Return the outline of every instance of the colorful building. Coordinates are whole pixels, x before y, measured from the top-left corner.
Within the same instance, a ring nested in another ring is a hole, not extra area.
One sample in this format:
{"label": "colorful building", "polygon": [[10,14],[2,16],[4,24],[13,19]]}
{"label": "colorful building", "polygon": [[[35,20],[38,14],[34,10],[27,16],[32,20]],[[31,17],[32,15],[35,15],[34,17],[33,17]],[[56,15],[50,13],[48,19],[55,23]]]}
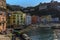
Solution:
{"label": "colorful building", "polygon": [[25,25],[30,25],[31,23],[31,15],[30,14],[26,14],[25,21]]}
{"label": "colorful building", "polygon": [[20,11],[15,11],[11,12],[8,20],[8,24],[11,25],[24,25],[25,21],[25,13],[24,13]]}
{"label": "colorful building", "polygon": [[35,24],[36,24],[38,19],[36,15],[33,15],[32,18],[32,23]]}

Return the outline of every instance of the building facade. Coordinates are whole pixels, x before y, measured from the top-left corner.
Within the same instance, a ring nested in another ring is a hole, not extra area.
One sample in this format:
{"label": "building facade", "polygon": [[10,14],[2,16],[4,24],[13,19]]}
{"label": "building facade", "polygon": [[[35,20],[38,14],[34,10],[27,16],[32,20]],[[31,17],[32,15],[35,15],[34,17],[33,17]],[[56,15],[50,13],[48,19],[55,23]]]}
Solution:
{"label": "building facade", "polygon": [[20,11],[12,11],[14,12],[10,13],[11,15],[9,17],[8,21],[8,25],[16,25],[16,26],[20,25],[24,25],[25,19],[25,15],[26,17],[25,13],[24,13]]}

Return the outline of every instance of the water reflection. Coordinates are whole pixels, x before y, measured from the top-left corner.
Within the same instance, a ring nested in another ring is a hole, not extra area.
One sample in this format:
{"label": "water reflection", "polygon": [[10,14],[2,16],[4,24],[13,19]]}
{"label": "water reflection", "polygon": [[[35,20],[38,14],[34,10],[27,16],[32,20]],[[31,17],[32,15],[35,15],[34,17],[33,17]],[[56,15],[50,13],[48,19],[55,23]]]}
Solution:
{"label": "water reflection", "polygon": [[32,40],[53,40],[54,36],[53,38],[53,30],[52,29],[44,28],[37,28],[39,29],[29,31],[28,34],[30,36]]}

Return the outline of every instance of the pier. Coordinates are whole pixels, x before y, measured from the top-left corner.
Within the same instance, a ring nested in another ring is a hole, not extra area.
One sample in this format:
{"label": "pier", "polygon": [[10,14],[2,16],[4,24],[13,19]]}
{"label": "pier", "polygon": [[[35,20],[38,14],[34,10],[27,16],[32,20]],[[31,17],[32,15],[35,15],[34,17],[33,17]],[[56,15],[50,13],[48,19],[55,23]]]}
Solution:
{"label": "pier", "polygon": [[42,24],[33,24],[30,26],[37,27],[56,27],[56,28],[60,27],[60,23],[50,23],[46,24],[40,23]]}
{"label": "pier", "polygon": [[20,33],[28,32],[29,30],[33,30],[39,28],[54,28],[52,27],[56,28],[56,29],[60,27],[60,23],[50,23],[46,24],[40,23],[42,24],[32,24],[27,27],[24,29],[20,30],[19,34]]}

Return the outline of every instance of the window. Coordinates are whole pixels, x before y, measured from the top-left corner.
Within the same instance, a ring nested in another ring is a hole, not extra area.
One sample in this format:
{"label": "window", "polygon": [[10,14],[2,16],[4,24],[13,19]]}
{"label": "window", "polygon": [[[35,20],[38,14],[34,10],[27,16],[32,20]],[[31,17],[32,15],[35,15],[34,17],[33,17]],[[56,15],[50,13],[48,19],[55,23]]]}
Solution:
{"label": "window", "polygon": [[17,24],[19,24],[19,20],[18,19]]}
{"label": "window", "polygon": [[15,23],[15,21],[12,22]]}

